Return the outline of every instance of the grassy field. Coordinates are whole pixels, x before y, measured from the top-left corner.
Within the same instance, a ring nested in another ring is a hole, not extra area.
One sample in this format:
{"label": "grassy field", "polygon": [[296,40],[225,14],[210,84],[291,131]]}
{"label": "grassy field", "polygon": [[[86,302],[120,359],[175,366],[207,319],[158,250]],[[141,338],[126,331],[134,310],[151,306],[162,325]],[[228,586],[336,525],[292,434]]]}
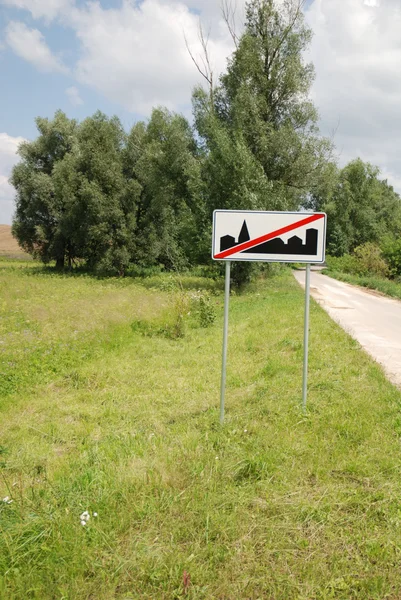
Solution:
{"label": "grassy field", "polygon": [[19,258],[29,260],[30,256],[22,250],[19,246],[17,242],[11,233],[11,226],[7,225],[0,225],[0,256]]}
{"label": "grassy field", "polygon": [[382,277],[372,275],[362,276],[339,272],[331,269],[325,269],[323,273],[341,281],[381,292],[381,293],[394,298],[401,299],[401,282],[398,280],[392,280]]}
{"label": "grassy field", "polygon": [[[0,263],[0,378],[1,386],[0,453],[0,598],[5,600],[218,599],[308,600],[333,599],[401,599],[401,446],[400,392],[387,382],[381,370],[314,302],[311,307],[309,407],[305,416],[300,409],[302,369],[303,293],[288,270],[257,284],[246,293],[231,297],[226,424],[218,425],[218,413],[223,299],[221,282],[184,276],[179,284],[168,274],[139,279],[97,279],[86,276],[60,276],[30,263],[4,261]],[[199,289],[208,288],[218,319],[207,328],[198,326]]]}

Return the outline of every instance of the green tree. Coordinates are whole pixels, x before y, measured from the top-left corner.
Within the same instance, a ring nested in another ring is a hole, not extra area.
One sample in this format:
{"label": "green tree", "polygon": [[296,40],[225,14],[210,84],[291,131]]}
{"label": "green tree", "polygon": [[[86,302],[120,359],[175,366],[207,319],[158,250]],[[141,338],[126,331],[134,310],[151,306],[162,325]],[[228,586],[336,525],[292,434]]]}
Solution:
{"label": "green tree", "polygon": [[[304,64],[303,55],[311,39],[311,30],[305,25],[300,1],[277,3],[273,0],[253,0],[247,4],[245,30],[229,63],[227,71],[220,79],[218,87],[210,94],[199,88],[194,92],[194,108],[197,127],[209,153],[210,183],[214,184],[211,196],[212,208],[227,206],[238,207],[238,201],[250,208],[293,209],[303,205],[308,196],[317,185],[331,151],[331,144],[318,135],[317,112],[308,96],[314,73],[312,64]],[[225,170],[224,183],[231,180],[231,186],[221,185],[220,180]],[[246,168],[238,168],[245,163]]]}
{"label": "green tree", "polygon": [[72,250],[69,238],[64,226],[65,207],[56,193],[52,176],[55,165],[64,159],[72,150],[77,143],[77,132],[78,126],[76,121],[68,119],[64,113],[58,111],[52,121],[40,117],[35,120],[40,135],[35,141],[22,143],[18,151],[22,161],[13,168],[11,182],[16,190],[16,209],[13,224],[13,234],[24,249],[45,262],[56,260],[57,267],[63,267],[66,255],[71,256]]}
{"label": "green tree", "polygon": [[129,137],[127,148],[127,167],[142,185],[142,192],[137,214],[136,259],[143,264],[162,263],[168,268],[183,266],[188,262],[197,261],[197,239],[203,228],[204,213],[197,146],[190,126],[183,116],[171,113],[164,109],[154,109],[146,129],[143,124],[136,124]]}
{"label": "green tree", "polygon": [[305,208],[315,211],[324,211],[327,204],[331,202],[339,180],[340,171],[337,165],[334,161],[328,161],[322,168],[311,192],[306,199],[304,204]]}
{"label": "green tree", "polygon": [[77,135],[77,145],[53,170],[56,193],[68,210],[68,231],[77,255],[84,260],[89,268],[115,271],[122,275],[132,258],[136,225],[135,215],[141,187],[135,179],[128,180],[124,175],[123,153],[126,141],[126,136],[117,117],[109,118],[98,111],[94,116],[86,119],[80,124]]}
{"label": "green tree", "polygon": [[380,243],[386,236],[399,234],[401,227],[401,205],[399,196],[387,182],[379,178],[380,172],[378,168],[358,158],[347,165],[340,171],[337,182],[331,195],[323,207],[328,215],[328,252],[334,256],[341,256],[368,242]]}
{"label": "green tree", "polygon": [[40,135],[35,141],[23,144],[20,149],[22,160],[13,170],[12,181],[17,191],[17,208],[13,225],[13,231],[22,246],[45,262],[56,260],[57,267],[63,267],[66,259],[70,267],[75,259],[83,260],[89,268],[109,269],[122,274],[131,260],[133,252],[133,242],[136,226],[135,216],[141,188],[136,179],[125,177],[123,157],[126,136],[117,117],[109,118],[99,112],[79,124],[69,120],[62,112],[57,112],[52,122],[47,119],[36,119]]}
{"label": "green tree", "polygon": [[193,101],[195,120],[205,156],[202,169],[208,192],[207,205],[210,217],[213,209],[220,208],[272,210],[292,210],[306,206],[314,189],[321,184],[322,173],[331,155],[332,146],[329,141],[320,137],[317,126],[317,112],[308,96],[314,74],[312,65],[304,63],[304,53],[311,39],[311,31],[305,24],[302,11],[302,3],[294,1],[252,0],[247,4],[245,29],[229,62],[227,72],[223,74],[217,87],[208,91],[198,87],[194,92]]}

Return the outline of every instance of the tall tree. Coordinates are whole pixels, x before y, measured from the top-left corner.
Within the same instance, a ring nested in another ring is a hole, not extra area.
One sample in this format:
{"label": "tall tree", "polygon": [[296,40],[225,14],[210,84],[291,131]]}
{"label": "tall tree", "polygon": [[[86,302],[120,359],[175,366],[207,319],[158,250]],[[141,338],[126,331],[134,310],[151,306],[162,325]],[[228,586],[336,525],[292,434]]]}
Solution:
{"label": "tall tree", "polygon": [[[241,36],[235,35],[236,48],[228,64],[227,72],[222,75],[218,86],[212,92],[198,87],[193,95],[195,121],[205,156],[203,163],[203,177],[207,184],[207,204],[210,217],[213,209],[220,208],[274,210],[293,210],[306,206],[314,189],[321,184],[322,172],[331,156],[332,146],[330,141],[320,137],[317,125],[318,114],[308,95],[314,75],[313,65],[304,63],[304,53],[311,39],[311,31],[305,24],[300,0],[251,0],[247,3],[245,28]],[[235,266],[239,272],[239,280],[246,279],[250,267]]]}
{"label": "tall tree", "polygon": [[56,260],[57,267],[63,267],[66,259],[70,267],[74,259],[81,259],[91,268],[108,268],[122,274],[131,260],[133,240],[136,224],[135,215],[141,187],[136,180],[125,178],[123,152],[126,136],[117,117],[109,118],[99,112],[79,124],[69,120],[62,112],[57,112],[53,120],[36,119],[40,135],[35,141],[23,144],[20,149],[22,160],[13,170],[12,181],[17,191],[17,208],[13,225],[13,231],[22,246],[45,262]]}
{"label": "tall tree", "polygon": [[401,228],[401,204],[400,197],[386,181],[379,178],[380,172],[378,168],[358,158],[347,165],[340,171],[337,182],[327,202],[322,206],[328,214],[328,249],[331,254],[339,256],[354,249],[358,246],[367,242],[374,242],[379,243],[387,235],[399,235]]}
{"label": "tall tree", "polygon": [[123,152],[126,141],[126,136],[117,117],[109,118],[97,111],[94,116],[86,119],[80,124],[77,135],[77,147],[54,167],[53,176],[57,195],[68,208],[69,224],[69,233],[78,256],[86,261],[89,268],[110,269],[122,274],[131,260],[136,223],[135,214],[140,191],[140,185],[134,180],[127,181],[124,175]]}
{"label": "tall tree", "polygon": [[128,147],[131,143],[130,155],[133,167],[133,172],[142,186],[141,200],[138,207],[137,220],[138,226],[136,240],[137,259],[146,264],[158,262],[170,268],[179,266],[196,259],[197,249],[197,238],[203,226],[198,226],[203,217],[203,211],[199,163],[197,156],[197,147],[191,128],[183,116],[171,113],[164,109],[154,109],[145,131],[142,125],[136,125],[129,136]]}
{"label": "tall tree", "polygon": [[11,180],[17,192],[16,199],[16,210],[13,222],[13,233],[21,246],[28,252],[35,255],[45,262],[56,259],[57,267],[63,267],[68,245],[70,241],[64,228],[65,205],[56,194],[52,176],[55,165],[66,157],[77,144],[77,132],[78,126],[76,121],[68,119],[64,113],[57,111],[52,121],[41,118],[35,119],[39,134],[38,138],[32,142],[23,142],[18,151],[22,161],[14,167]]}
{"label": "tall tree", "polygon": [[[311,39],[311,32],[304,22],[301,2],[288,0],[279,3],[274,0],[253,0],[247,3],[245,29],[231,58],[228,67],[212,97],[199,87],[194,94],[195,123],[208,151],[208,168],[211,187],[211,207],[240,207],[274,209],[293,209],[303,205],[319,179],[320,173],[330,156],[331,146],[329,141],[319,137],[317,125],[317,112],[308,96],[314,73],[312,65],[304,63],[303,55]],[[219,184],[225,171],[224,181],[232,181],[228,187]],[[245,163],[247,168],[238,168]]]}

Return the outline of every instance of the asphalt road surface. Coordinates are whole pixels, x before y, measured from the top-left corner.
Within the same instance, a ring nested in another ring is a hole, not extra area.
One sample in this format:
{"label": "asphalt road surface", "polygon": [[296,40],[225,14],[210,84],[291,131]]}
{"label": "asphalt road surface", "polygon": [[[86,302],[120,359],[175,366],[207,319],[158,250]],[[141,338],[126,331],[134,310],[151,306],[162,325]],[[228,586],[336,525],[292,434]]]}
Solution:
{"label": "asphalt road surface", "polygon": [[[316,271],[312,270],[311,275],[311,295],[343,329],[349,333],[375,360],[381,364],[392,382],[401,387],[401,301],[382,296],[376,292],[370,291],[338,281]],[[304,286],[305,280],[305,271],[294,271],[295,278]]]}

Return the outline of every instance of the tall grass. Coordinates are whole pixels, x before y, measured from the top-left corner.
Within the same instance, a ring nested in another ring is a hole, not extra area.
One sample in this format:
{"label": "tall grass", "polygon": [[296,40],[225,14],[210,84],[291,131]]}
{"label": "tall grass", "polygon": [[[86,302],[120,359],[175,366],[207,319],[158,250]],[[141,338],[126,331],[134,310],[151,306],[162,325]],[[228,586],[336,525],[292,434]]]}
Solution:
{"label": "tall grass", "polygon": [[379,277],[372,275],[355,275],[333,270],[334,269],[325,269],[322,273],[344,282],[374,290],[391,297],[401,299],[401,282],[398,280],[391,280],[383,277]]}
{"label": "tall grass", "polygon": [[1,368],[15,377],[3,390],[0,426],[1,501],[0,506],[0,597],[8,600],[171,599],[184,597],[196,599],[395,599],[401,597],[401,577],[399,569],[401,512],[400,393],[385,378],[380,368],[313,302],[311,309],[310,386],[308,414],[300,410],[302,367],[303,293],[289,273],[282,273],[231,299],[226,424],[218,426],[218,411],[223,299],[219,283],[205,282],[219,318],[202,328],[193,314],[185,314],[184,337],[167,336],[162,324],[172,324],[177,291],[166,276],[157,275],[153,286],[140,277],[126,281],[54,276],[27,266],[23,269],[0,268],[1,301]]}

